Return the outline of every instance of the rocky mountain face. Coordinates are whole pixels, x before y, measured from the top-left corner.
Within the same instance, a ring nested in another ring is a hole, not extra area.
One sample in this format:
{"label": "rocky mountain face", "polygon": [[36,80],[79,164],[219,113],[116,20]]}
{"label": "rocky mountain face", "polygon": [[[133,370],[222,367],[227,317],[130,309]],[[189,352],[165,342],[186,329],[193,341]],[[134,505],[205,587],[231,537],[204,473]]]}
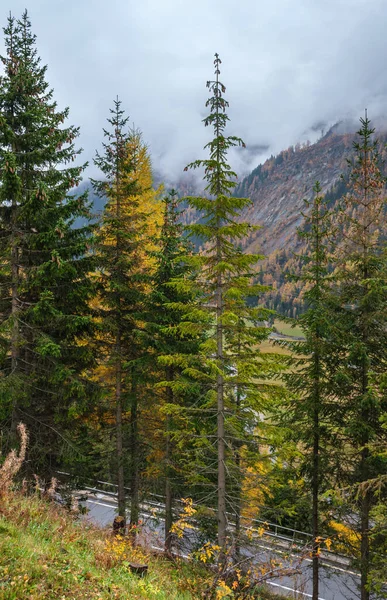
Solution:
{"label": "rocky mountain face", "polygon": [[314,144],[296,145],[267,160],[264,164],[259,166],[236,187],[235,195],[252,198],[252,205],[241,214],[241,220],[262,226],[259,231],[252,233],[246,245],[246,249],[252,252],[259,251],[269,256],[275,250],[294,248],[297,243],[296,227],[301,224],[304,207],[304,199],[312,199],[314,182],[319,181],[324,194],[339,186],[341,174],[348,170],[346,160],[351,156],[355,134],[351,133],[340,134],[333,127],[327,134]]}
{"label": "rocky mountain face", "polygon": [[[328,202],[332,205],[347,192],[348,174],[349,170],[347,160],[352,158],[354,150],[353,144],[356,139],[356,128],[344,131],[341,125],[336,125],[328,133],[315,143],[292,147],[269,159],[264,164],[259,166],[236,187],[236,195],[251,198],[253,204],[241,214],[241,220],[262,226],[259,230],[252,232],[245,244],[245,250],[265,255],[265,259],[258,264],[257,276],[259,281],[271,288],[263,300],[266,305],[287,316],[296,316],[303,307],[303,287],[289,279],[288,274],[297,274],[301,265],[298,255],[303,252],[302,243],[297,234],[297,227],[302,224],[305,207],[304,199],[310,200],[313,195],[313,186],[317,180],[320,184]],[[386,144],[387,136],[383,130],[378,130],[379,151],[384,164],[387,156]]]}

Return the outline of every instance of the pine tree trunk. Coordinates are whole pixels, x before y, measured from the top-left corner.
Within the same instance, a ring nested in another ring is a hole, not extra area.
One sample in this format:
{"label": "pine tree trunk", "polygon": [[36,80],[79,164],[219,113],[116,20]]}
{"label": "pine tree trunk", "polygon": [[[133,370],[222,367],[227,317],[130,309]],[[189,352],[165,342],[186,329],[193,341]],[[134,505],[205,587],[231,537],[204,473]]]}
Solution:
{"label": "pine tree trunk", "polygon": [[[365,588],[369,582],[370,558],[369,530],[370,524],[370,520],[371,498],[368,492],[364,494],[361,500],[360,509],[361,521],[360,525],[361,531],[361,570],[360,568],[361,576],[361,600],[370,600],[370,592]],[[364,456],[364,460],[366,460],[366,456]]]}
{"label": "pine tree trunk", "polygon": [[320,444],[319,427],[319,411],[318,406],[314,406],[314,430],[313,453],[313,464],[312,487],[312,523],[313,545],[312,559],[313,569],[313,585],[312,600],[318,600],[319,596],[319,557],[320,545],[318,540],[319,538],[319,505],[318,501],[319,491],[319,448]]}
{"label": "pine tree trunk", "polygon": [[[122,415],[123,411],[122,402],[122,354],[121,339],[122,335],[121,328],[121,299],[118,293],[117,298],[118,309],[116,317],[118,328],[116,338],[116,431],[117,459],[118,506],[118,515],[124,519],[124,524],[126,524],[126,515],[124,469],[123,454],[123,436]],[[118,264],[121,253],[121,243],[120,234],[116,235],[116,259]],[[117,192],[116,205],[116,214],[117,220],[119,220],[121,211],[120,194]],[[115,177],[117,189],[119,191],[120,174],[118,161],[117,160]]]}
{"label": "pine tree trunk", "polygon": [[[173,522],[173,516],[172,512],[173,504],[173,499],[172,488],[169,470],[170,452],[170,438],[167,434],[166,452],[167,470],[167,474],[165,484],[165,550],[167,555],[172,555],[172,538],[171,529]],[[166,417],[169,421],[170,416]]]}
{"label": "pine tree trunk", "polygon": [[[241,504],[242,484],[241,461],[240,443],[238,439],[236,443],[235,459],[236,471],[236,478],[237,482],[235,494],[235,556],[236,560],[238,563],[240,559],[241,539]],[[241,390],[238,382],[236,393],[236,415],[239,420],[240,417],[241,395]],[[238,356],[241,356],[241,346],[240,339],[238,339]],[[239,377],[238,372],[236,377]]]}
{"label": "pine tree trunk", "polygon": [[139,474],[138,421],[138,405],[136,385],[134,381],[135,373],[132,371],[132,396],[131,403],[130,426],[130,445],[131,467],[131,493],[130,516],[130,524],[132,528],[134,539],[136,536],[136,531],[139,519]]}
{"label": "pine tree trunk", "polygon": [[[361,581],[360,586],[361,596],[361,600],[370,600],[370,592],[365,588],[369,582],[370,556],[370,551],[369,530],[370,524],[371,494],[367,492],[361,496],[360,505],[360,526],[361,546],[360,550],[361,558]],[[362,437],[361,444],[362,448],[360,462],[360,476],[361,482],[366,482],[370,478],[370,474],[368,465],[369,455],[369,439],[368,428],[370,424],[371,415],[369,410],[366,408],[361,411],[362,425],[365,432]],[[365,358],[363,358],[362,371],[362,379],[361,386],[363,399],[368,391],[369,377],[369,373]],[[363,251],[363,276],[365,282],[369,276],[367,265],[368,259],[368,249],[364,244]],[[363,317],[362,322],[363,329],[362,336],[364,345],[367,345],[368,340],[367,321]],[[369,290],[368,289],[363,292],[365,296]]]}
{"label": "pine tree trunk", "polygon": [[[223,326],[222,322],[223,312],[223,297],[222,274],[218,271],[216,285],[216,327],[217,359],[218,367],[221,371],[217,377],[217,427],[218,449],[218,543],[221,549],[221,559],[225,550],[226,542],[227,519],[226,516],[226,481],[225,458],[225,425],[224,402],[224,388],[223,369],[224,365],[223,346]],[[217,144],[216,151],[217,174],[216,175],[216,191],[217,195],[216,206],[218,212],[218,208],[219,196],[222,190],[221,186],[220,171],[220,151],[219,144]],[[220,229],[222,224],[219,215],[217,221],[216,260],[218,268],[222,259]],[[216,136],[218,139],[220,134],[219,123],[219,106],[217,102],[216,109]],[[216,69],[216,85],[219,86],[219,69]]]}
{"label": "pine tree trunk", "polygon": [[[321,377],[320,352],[321,330],[317,322],[314,355],[314,379],[313,410],[313,460],[312,483],[312,530],[313,538],[312,561],[313,581],[312,600],[318,600],[319,596],[319,555],[320,551],[319,534],[319,500],[320,478],[320,418],[321,398],[320,385]],[[320,271],[321,267],[320,258],[320,205],[318,205],[316,220],[316,235],[315,244],[316,268],[317,308],[320,309],[321,299],[321,290]]]}
{"label": "pine tree trunk", "polygon": [[235,460],[237,471],[237,485],[235,503],[235,555],[237,562],[240,560],[241,540],[241,478],[239,473],[241,466],[240,452],[239,447],[236,452],[236,456]]}
{"label": "pine tree trunk", "polygon": [[119,331],[116,338],[116,351],[117,355],[116,364],[116,439],[117,461],[117,473],[118,495],[118,514],[126,520],[126,510],[124,480],[123,447],[122,405],[122,371],[121,348],[121,332]]}
{"label": "pine tree trunk", "polygon": [[[224,384],[222,372],[217,377],[217,431],[218,453],[218,543],[222,551],[225,551],[227,522],[226,515],[226,482],[225,459],[225,427],[224,404]],[[217,341],[217,360],[219,368],[223,370],[223,329],[221,320],[222,316],[222,283],[221,276],[218,274],[217,289],[217,329],[216,333]]]}
{"label": "pine tree trunk", "polygon": [[[360,528],[361,546],[360,551],[361,565],[360,569],[361,575],[361,582],[360,586],[361,592],[361,600],[370,600],[370,592],[365,588],[369,582],[370,558],[370,545],[369,534],[370,522],[371,496],[370,491],[361,496],[360,503]],[[360,464],[360,476],[361,482],[366,482],[370,477],[368,465],[369,455],[369,450],[368,446],[369,440],[367,432],[363,437]],[[363,373],[362,390],[363,396],[367,393],[368,383],[368,370],[366,364],[363,364]],[[370,420],[370,414],[369,410],[362,410],[362,416],[363,426],[368,427]],[[364,331],[364,338],[366,334]]]}
{"label": "pine tree trunk", "polygon": [[[312,595],[312,600],[318,600],[319,596],[319,555],[320,551],[319,534],[319,499],[320,477],[320,373],[319,352],[317,347],[314,351],[314,368],[315,374],[313,408],[313,439],[312,462],[312,533],[313,537],[312,558],[312,570],[313,574]],[[319,338],[317,334],[317,345]]]}
{"label": "pine tree trunk", "polygon": [[[18,354],[19,350],[18,345],[19,341],[18,306],[18,291],[19,277],[18,254],[17,225],[17,199],[13,195],[12,202],[11,233],[11,311],[12,321],[11,344],[11,373],[14,374],[17,372],[18,364]],[[16,438],[17,434],[17,397],[15,393],[13,402],[11,418],[11,435]],[[12,30],[9,41],[10,45],[10,56],[13,57],[14,45],[13,31]],[[11,107],[12,121],[14,118],[14,105],[12,101]],[[17,153],[17,148],[14,141],[12,148],[13,153]]]}
{"label": "pine tree trunk", "polygon": [[226,528],[227,524],[226,517],[226,484],[225,461],[225,447],[224,436],[225,432],[224,413],[223,386],[223,377],[218,374],[218,385],[217,400],[218,416],[217,420],[218,434],[218,543],[221,549],[225,550],[226,540]]}
{"label": "pine tree trunk", "polygon": [[[166,467],[165,490],[165,551],[167,555],[172,555],[172,537],[171,530],[173,522],[173,516],[172,512],[173,504],[173,497],[171,477],[171,439],[170,435],[171,425],[171,417],[168,413],[166,420]],[[167,388],[168,403],[173,404],[173,392],[171,388]],[[172,381],[173,377],[171,370],[168,374],[169,381]]]}
{"label": "pine tree trunk", "polygon": [[[18,255],[17,226],[17,214],[16,216],[17,206],[16,199],[12,198],[12,224],[11,269],[11,309],[12,321],[11,344],[11,373],[16,374],[18,367],[19,343],[18,305],[18,290],[19,278]],[[11,434],[16,436],[16,431],[18,418],[17,413],[17,396],[15,393],[13,404],[11,419]]]}

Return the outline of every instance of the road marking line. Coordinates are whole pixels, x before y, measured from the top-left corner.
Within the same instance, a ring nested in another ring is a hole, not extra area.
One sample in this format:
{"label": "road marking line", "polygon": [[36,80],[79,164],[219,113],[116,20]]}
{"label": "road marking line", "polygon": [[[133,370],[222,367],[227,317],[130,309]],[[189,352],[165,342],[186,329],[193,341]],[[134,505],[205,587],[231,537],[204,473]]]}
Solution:
{"label": "road marking line", "polygon": [[328,568],[352,575],[356,576],[356,577],[360,578],[360,574],[355,572],[350,571],[342,568],[325,562],[321,562],[320,564],[325,567]]}
{"label": "road marking line", "polygon": [[[113,509],[117,508],[117,505],[107,504],[99,502],[93,501],[88,500],[87,503],[89,504],[107,507]],[[156,518],[152,513],[145,512],[142,512],[141,515],[150,519],[151,520],[157,520],[157,516]]]}
{"label": "road marking line", "polygon": [[[267,584],[284,589],[288,591],[295,592],[304,596],[311,598],[313,598],[314,597],[310,594],[285,586],[273,582],[267,581],[266,582]],[[324,600],[323,598],[319,597],[319,600]]]}
{"label": "road marking line", "polygon": [[117,506],[113,504],[107,504],[99,502],[92,501],[88,501],[87,503],[106,507],[114,509]]}

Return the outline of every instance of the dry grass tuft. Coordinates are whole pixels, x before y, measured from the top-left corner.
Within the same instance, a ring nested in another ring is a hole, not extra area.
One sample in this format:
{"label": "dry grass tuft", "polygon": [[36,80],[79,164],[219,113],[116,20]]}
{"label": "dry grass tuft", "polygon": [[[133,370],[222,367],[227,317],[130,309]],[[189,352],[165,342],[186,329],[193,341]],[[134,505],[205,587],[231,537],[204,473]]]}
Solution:
{"label": "dry grass tuft", "polygon": [[20,437],[20,447],[19,454],[13,449],[7,456],[0,470],[0,496],[4,495],[8,492],[13,480],[13,479],[20,469],[23,462],[24,462],[26,454],[26,450],[28,443],[28,435],[26,427],[23,423],[19,423],[17,430]]}
{"label": "dry grass tuft", "polygon": [[46,493],[49,498],[53,499],[55,495],[58,485],[58,480],[54,477],[52,477],[50,485],[50,487],[48,488]]}

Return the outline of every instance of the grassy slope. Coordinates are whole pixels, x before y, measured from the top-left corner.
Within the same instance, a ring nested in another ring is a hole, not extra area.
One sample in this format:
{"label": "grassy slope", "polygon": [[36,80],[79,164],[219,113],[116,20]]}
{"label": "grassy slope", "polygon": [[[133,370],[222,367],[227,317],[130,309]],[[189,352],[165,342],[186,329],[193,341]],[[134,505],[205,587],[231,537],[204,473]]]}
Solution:
{"label": "grassy slope", "polygon": [[[133,549],[127,541],[115,538],[108,532],[81,521],[76,521],[71,514],[50,502],[42,500],[37,496],[26,497],[17,493],[0,498],[0,600],[103,600],[107,599],[134,600],[140,599],[153,600],[193,600],[206,597],[202,592],[208,583],[208,570],[192,563],[170,561],[160,556],[153,555],[139,549]],[[142,579],[128,571],[128,562],[138,562],[149,564],[149,573]],[[266,588],[253,594],[255,600],[284,600],[284,596],[272,595]],[[232,597],[220,595],[226,600]]]}
{"label": "grassy slope", "polygon": [[[27,497],[16,494],[0,500],[0,598],[6,600],[18,600],[69,599],[80,600],[105,599],[190,600],[196,597],[189,590],[197,589],[193,581],[195,574],[192,568],[184,563],[177,565],[163,558],[146,554],[140,550],[134,549],[124,541],[117,540],[108,533],[75,520],[66,511],[36,497]],[[148,575],[142,579],[128,570],[128,561],[146,563],[150,566]]]}
{"label": "grassy slope", "polygon": [[294,337],[302,337],[305,335],[300,327],[296,325],[297,326],[292,327],[292,324],[281,321],[276,319],[274,322],[274,325],[278,332],[284,335]]}

